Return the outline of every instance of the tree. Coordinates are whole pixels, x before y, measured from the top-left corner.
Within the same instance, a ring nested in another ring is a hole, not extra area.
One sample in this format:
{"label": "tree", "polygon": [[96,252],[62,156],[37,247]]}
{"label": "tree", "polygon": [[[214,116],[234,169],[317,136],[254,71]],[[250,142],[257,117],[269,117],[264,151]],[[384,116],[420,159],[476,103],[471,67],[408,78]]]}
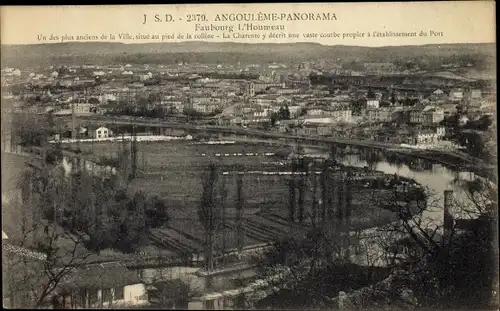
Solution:
{"label": "tree", "polygon": [[469,130],[460,130],[456,135],[455,139],[458,144],[467,148],[467,151],[470,155],[481,158],[485,156],[486,152],[487,151],[485,147],[486,143],[484,135],[480,132],[473,131]]}
{"label": "tree", "polygon": [[352,101],[350,104],[350,106],[352,110],[353,115],[360,115],[360,114],[362,110],[366,105],[366,100],[364,99],[359,99]]}
{"label": "tree", "polygon": [[279,119],[278,114],[276,113],[272,113],[270,117],[271,128],[272,126],[273,128],[276,124],[276,123]]}
{"label": "tree", "polygon": [[[22,197],[21,202],[16,202],[19,220],[21,225],[21,232],[17,233],[16,246],[11,246],[3,267],[9,275],[7,286],[3,291],[11,300],[12,306],[23,306],[29,308],[36,308],[44,306],[49,298],[59,287],[72,272],[73,267],[83,265],[90,253],[82,250],[84,243],[84,237],[72,233],[60,226],[56,220],[61,218],[65,209],[70,205],[69,196],[62,190],[66,188],[66,178],[64,173],[52,164],[44,164],[41,169],[24,172],[19,181]],[[34,255],[26,256],[30,253]]]}
{"label": "tree", "polygon": [[166,116],[166,112],[165,111],[162,107],[157,106],[153,108],[151,112],[151,117],[158,118],[164,118]]}
{"label": "tree", "polygon": [[292,236],[276,242],[272,248],[257,263],[263,277],[269,284],[270,292],[269,296],[257,303],[257,308],[266,308],[270,307],[279,309],[288,308],[325,308],[333,294],[350,287],[355,288],[368,285],[376,280],[380,280],[382,275],[375,273],[369,273],[370,269],[363,268],[343,263],[338,256],[341,247],[340,242],[328,226],[314,227],[304,235]]}
{"label": "tree", "polygon": [[236,218],[235,220],[236,224],[237,248],[239,253],[241,254],[244,244],[244,224],[243,226],[244,220],[244,209],[243,186],[243,177],[240,175],[237,176],[236,185],[237,189]]}
{"label": "tree", "polygon": [[41,116],[33,114],[15,114],[12,121],[14,140],[19,144],[25,146],[40,146],[44,144],[48,135],[51,133],[51,128],[49,127],[49,123],[48,116]]}
{"label": "tree", "polygon": [[390,107],[391,103],[386,101],[381,101],[379,105],[379,107]]}
{"label": "tree", "polygon": [[[17,307],[34,308],[38,308],[46,305],[48,298],[57,291],[59,287],[63,285],[65,279],[71,275],[74,267],[84,265],[89,254],[81,253],[79,249],[82,245],[82,241],[68,232],[61,231],[52,226],[48,225],[48,230],[38,227],[31,228],[32,232],[37,235],[36,241],[30,243],[35,243],[34,246],[39,253],[40,258],[34,259],[24,257],[29,251],[23,251],[23,255],[16,255],[14,252],[6,254],[7,262],[3,261],[4,267],[9,277],[7,281],[7,288],[4,288],[4,295],[10,298],[12,305]],[[28,243],[26,239],[24,242]]]}
{"label": "tree", "polygon": [[159,94],[157,93],[150,93],[147,98],[150,103],[154,104],[158,102],[159,100]]}
{"label": "tree", "polygon": [[392,105],[395,105],[397,101],[395,92],[394,89],[391,93],[391,96],[390,101]]}
{"label": "tree", "polygon": [[146,211],[145,211],[147,222],[146,224],[148,228],[155,228],[161,226],[165,223],[168,222],[169,218],[167,207],[164,201],[157,196],[149,196],[148,201],[146,205]]}
{"label": "tree", "polygon": [[[367,287],[363,297],[354,302],[355,307],[369,306],[362,299],[384,300],[383,304],[394,304],[397,297],[394,288],[402,286],[412,291],[420,305],[436,308],[457,308],[462,305],[471,308],[485,307],[491,298],[491,294],[499,285],[492,280],[499,254],[492,245],[497,215],[497,190],[493,184],[482,179],[464,183],[463,187],[467,200],[447,201],[450,208],[469,215],[473,230],[464,229],[463,221],[450,222],[450,216],[446,212],[444,225],[428,216],[443,212],[439,198],[427,190],[417,187],[410,187],[405,191],[396,190],[395,186],[402,185],[400,176],[394,179],[393,186],[388,188],[384,195],[375,195],[369,201],[373,208],[390,211],[394,221],[374,229],[364,230],[351,235],[349,243],[355,250],[355,255],[367,263],[367,269],[346,264],[343,255],[344,242],[340,233],[330,217],[332,187],[335,183],[326,179],[325,166],[320,182],[322,190],[322,210],[319,222],[311,215],[312,228],[303,235],[296,233],[277,243],[259,262],[265,280],[270,283],[271,295],[259,306],[263,308],[269,306],[276,308],[299,307],[303,308],[324,307],[330,303],[328,297],[336,296],[339,290],[350,290],[367,286],[380,281],[393,271],[402,271],[405,276],[401,278],[390,277],[375,285]],[[373,266],[380,261],[388,266],[380,271]],[[289,301],[288,305],[276,305],[281,301]],[[445,225],[444,235],[439,235]],[[340,269],[342,276],[335,273]]]}
{"label": "tree", "polygon": [[290,113],[288,105],[284,105],[286,106],[281,106],[278,113],[278,118],[281,120],[289,120],[290,118]]}
{"label": "tree", "polygon": [[[289,237],[279,240],[258,262],[265,280],[270,283],[268,287],[277,289],[268,300],[278,301],[287,300],[289,304],[285,305],[271,305],[276,308],[301,307],[319,307],[326,302],[325,288],[338,286],[339,271],[348,271],[345,266],[346,240],[339,225],[337,217],[344,217],[334,212],[334,208],[340,208],[337,202],[341,203],[339,198],[334,195],[342,184],[342,180],[334,178],[329,169],[332,161],[325,161],[320,179],[321,201],[317,199],[316,181],[310,181],[311,177],[315,179],[315,174],[297,179],[292,178],[289,183],[290,202],[289,213],[292,231]],[[319,202],[321,206],[321,211],[317,211],[318,207],[306,208],[304,199],[309,191],[313,192],[312,204],[315,205]],[[296,217],[301,220],[307,229],[302,231],[298,226],[293,226]],[[298,203],[299,207],[297,217],[295,212],[296,188],[298,189]],[[308,164],[296,165],[302,171],[307,170]],[[350,197],[345,195],[346,204],[349,205]],[[349,187],[343,188],[349,193]]]}
{"label": "tree", "polygon": [[148,294],[150,298],[155,301],[154,306],[155,308],[176,309],[187,309],[189,303],[189,299],[192,293],[189,286],[182,281],[178,279],[174,280],[154,282],[155,290],[149,292]]}
{"label": "tree", "polygon": [[201,119],[203,116],[204,115],[200,112],[193,109],[184,109],[182,113],[190,117],[190,119],[195,120]]}
{"label": "tree", "polygon": [[59,142],[55,144],[54,148],[48,149],[45,156],[45,163],[53,165],[56,164],[61,163],[62,159],[63,161],[63,156],[62,147],[60,142]]}
{"label": "tree", "polygon": [[466,112],[467,109],[466,108],[463,104],[458,104],[456,107],[456,113],[458,116],[459,117],[463,116]]}
{"label": "tree", "polygon": [[[404,245],[407,250],[404,262],[415,281],[413,285],[414,291],[419,301],[426,306],[441,308],[456,308],[466,306],[470,308],[482,308],[489,303],[493,287],[497,286],[491,278],[498,255],[492,247],[493,230],[496,226],[497,211],[497,191],[491,183],[482,179],[471,181],[463,182],[462,186],[466,199],[458,200],[448,200],[450,213],[464,217],[469,220],[452,221],[446,212],[444,224],[437,223],[431,218],[424,216],[441,210],[441,206],[435,201],[429,201],[423,209],[429,213],[416,212],[411,218],[407,216],[411,208],[410,197],[399,197],[398,201],[403,204],[395,205],[396,200],[392,199],[384,204],[398,211],[400,222],[383,229],[387,232],[397,233],[407,237],[394,241],[394,245],[403,246],[401,242],[406,241]],[[468,229],[463,228],[462,222],[471,225]],[[428,197],[435,197],[430,194],[426,193]],[[445,232],[440,236],[439,231]],[[461,269],[456,269],[459,264]]]}
{"label": "tree", "polygon": [[82,242],[89,250],[98,252],[107,248],[113,248],[126,252],[133,252],[147,241],[148,230],[162,225],[168,221],[168,211],[164,201],[155,196],[148,196],[140,191],[135,193],[132,198],[127,195],[126,184],[122,183],[122,179],[115,177],[103,178],[83,170],[73,173],[63,172],[60,163],[60,157],[55,157],[40,169],[26,172],[21,181],[21,186],[26,196],[33,194],[38,197],[34,208],[40,211],[42,218],[62,227],[69,232],[80,237]]}
{"label": "tree", "polygon": [[203,190],[200,204],[197,211],[199,220],[205,231],[205,239],[204,243],[205,249],[205,258],[206,262],[205,267],[208,271],[214,268],[213,256],[214,246],[214,239],[215,233],[219,226],[221,219],[220,210],[218,207],[220,202],[217,193],[217,182],[219,178],[218,174],[219,174],[218,170],[215,164],[211,164],[207,173],[202,176],[202,182]]}
{"label": "tree", "polygon": [[371,89],[373,88],[369,88],[368,91],[366,98],[369,99],[375,99],[375,94],[373,90]]}
{"label": "tree", "polygon": [[266,130],[266,131],[271,129],[272,127],[272,123],[270,122],[263,122],[260,127],[261,128],[264,130]]}
{"label": "tree", "polygon": [[486,115],[485,115],[480,118],[480,119],[467,122],[464,127],[465,129],[469,129],[481,131],[487,131],[492,124],[492,120],[490,116]]}
{"label": "tree", "polygon": [[53,113],[51,110],[47,115],[47,121],[49,128],[54,129],[56,126],[56,124]]}
{"label": "tree", "polygon": [[90,98],[88,102],[91,104],[96,105],[97,105],[101,102],[98,101],[100,100],[94,97],[93,97],[91,98]]}
{"label": "tree", "polygon": [[284,121],[285,120],[289,120],[291,117],[290,111],[288,105],[285,105],[283,116]]}

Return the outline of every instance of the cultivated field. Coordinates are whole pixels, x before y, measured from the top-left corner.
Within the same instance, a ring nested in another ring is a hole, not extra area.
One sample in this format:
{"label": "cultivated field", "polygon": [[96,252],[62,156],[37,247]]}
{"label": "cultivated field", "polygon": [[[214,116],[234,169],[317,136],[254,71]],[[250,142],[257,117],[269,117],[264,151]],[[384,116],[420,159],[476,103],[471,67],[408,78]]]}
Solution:
{"label": "cultivated field", "polygon": [[[275,153],[274,147],[251,144],[212,145],[204,144],[198,144],[194,142],[176,141],[171,142],[143,142],[137,143],[137,163],[140,171],[147,173],[151,173],[192,170],[208,166],[210,162],[214,162],[225,165],[238,164],[243,164],[254,165],[260,162],[273,161],[271,157],[262,155],[266,153]],[[123,153],[125,149],[130,153],[131,147],[129,142],[102,142],[100,143],[80,143],[80,149],[85,153],[90,153],[98,157],[116,158],[119,153]],[[254,156],[257,152],[260,156]],[[246,155],[251,153],[253,156]]]}
{"label": "cultivated field", "polygon": [[[215,163],[222,167],[222,171],[235,170],[230,166],[243,165],[252,170],[258,170],[263,166],[274,166],[273,170],[290,171],[285,165],[280,165],[281,158],[271,155],[277,151],[276,147],[252,144],[208,145],[185,142],[138,142],[138,157],[139,177],[130,183],[130,193],[141,190],[151,195],[158,195],[166,201],[171,219],[168,225],[152,231],[152,241],[158,245],[176,252],[200,252],[203,248],[204,231],[198,219],[197,210],[201,199],[203,170],[208,169],[210,162]],[[291,233],[288,221],[288,184],[289,176],[265,175],[248,175],[243,176],[243,186],[245,229],[245,244],[249,245],[267,242],[293,234],[298,234],[311,225],[308,221],[298,226]],[[353,201],[351,222],[353,229],[373,226],[394,219],[393,213],[373,206],[374,196],[385,195],[379,190],[359,189],[353,196]],[[219,185],[225,190],[226,198],[224,206],[226,215],[224,239],[220,236],[217,240],[216,247],[234,248],[236,244],[235,236],[236,228],[235,222],[237,194],[235,174],[219,175]],[[125,148],[130,149],[130,143],[97,143],[79,145],[83,152],[92,152],[96,156],[114,157]],[[305,194],[305,214],[310,216],[313,199],[311,190]],[[321,196],[318,190],[317,199]]]}

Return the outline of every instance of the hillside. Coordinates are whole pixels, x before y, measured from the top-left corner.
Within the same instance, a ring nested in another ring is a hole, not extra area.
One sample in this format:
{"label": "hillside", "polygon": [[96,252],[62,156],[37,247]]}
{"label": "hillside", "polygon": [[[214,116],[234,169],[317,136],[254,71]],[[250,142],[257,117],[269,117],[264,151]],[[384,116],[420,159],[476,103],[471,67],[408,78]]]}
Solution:
{"label": "hillside", "polygon": [[2,52],[12,57],[15,53],[44,55],[83,54],[93,53],[106,54],[133,53],[178,53],[195,52],[199,53],[220,52],[245,53],[298,53],[302,52],[325,53],[351,53],[359,55],[377,53],[384,53],[410,55],[440,55],[452,53],[460,54],[467,53],[477,53],[494,54],[495,44],[449,44],[439,45],[372,47],[335,45],[336,46],[328,46],[315,43],[268,43],[264,44],[232,43],[219,43],[192,41],[193,42],[169,43],[155,43],[129,44],[114,42],[76,42],[45,44],[21,45],[2,45]]}
{"label": "hillside", "polygon": [[[359,59],[370,62],[381,62],[397,60],[407,61],[417,58],[455,58],[463,56],[480,57],[487,59],[487,63],[491,63],[495,56],[495,44],[455,44],[389,47],[369,47],[336,45],[329,46],[313,43],[265,44],[224,43],[200,42],[128,44],[113,42],[76,42],[28,45],[1,45],[2,65],[13,66],[18,64],[35,63],[41,65],[47,63],[86,62],[106,62],[135,61],[129,59],[131,55],[148,56],[138,62],[169,62],[173,58],[203,62],[240,60],[264,62],[269,61],[300,61],[317,59],[334,60],[341,58],[354,60]],[[211,54],[211,56],[205,55],[200,58],[200,54]]]}

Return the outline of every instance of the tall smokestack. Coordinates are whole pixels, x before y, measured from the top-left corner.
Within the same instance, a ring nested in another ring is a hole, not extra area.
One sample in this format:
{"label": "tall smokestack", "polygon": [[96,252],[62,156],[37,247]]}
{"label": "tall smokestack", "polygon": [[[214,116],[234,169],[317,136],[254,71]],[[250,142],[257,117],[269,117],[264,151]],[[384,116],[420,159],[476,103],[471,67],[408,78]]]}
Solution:
{"label": "tall smokestack", "polygon": [[443,242],[447,244],[451,242],[450,241],[453,229],[453,218],[450,211],[451,209],[453,197],[453,191],[451,190],[445,190],[444,193],[444,201],[443,222]]}

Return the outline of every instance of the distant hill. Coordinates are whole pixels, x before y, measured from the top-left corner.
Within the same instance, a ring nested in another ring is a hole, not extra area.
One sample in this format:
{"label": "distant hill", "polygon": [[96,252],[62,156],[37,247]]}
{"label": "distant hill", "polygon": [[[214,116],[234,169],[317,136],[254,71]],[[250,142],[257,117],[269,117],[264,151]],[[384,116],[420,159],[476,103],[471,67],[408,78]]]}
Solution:
{"label": "distant hill", "polygon": [[174,53],[195,52],[199,53],[220,52],[246,53],[267,52],[289,52],[294,50],[298,52],[305,51],[321,51],[328,47],[319,44],[309,43],[279,44],[256,44],[234,43],[219,43],[192,41],[193,42],[169,43],[151,43],[131,44],[112,42],[76,42],[28,45],[2,45],[2,53],[5,49],[6,53],[17,53],[21,52],[35,54],[76,54],[99,53],[109,54],[120,53]]}
{"label": "distant hill", "polygon": [[[303,61],[304,60],[329,59],[335,60],[339,58],[360,59],[371,62],[390,61],[394,59],[409,59],[427,57],[453,57],[463,55],[483,56],[488,58],[495,57],[495,44],[452,44],[390,47],[369,47],[336,45],[330,46],[313,43],[289,43],[279,44],[267,43],[263,44],[229,43],[219,43],[195,41],[191,42],[171,43],[154,43],[130,44],[111,42],[77,42],[25,45],[1,45],[2,59],[2,64],[16,63],[22,60],[30,61],[35,60],[41,63],[50,62],[69,61],[76,57],[80,60],[88,59],[93,61],[98,58],[108,61],[114,57],[136,55],[181,54],[193,55],[209,53],[213,55],[223,53],[225,57],[229,54],[233,55],[229,59],[239,59],[247,57],[258,60],[280,61],[280,59]],[[265,58],[254,57],[259,55]]]}
{"label": "distant hill", "polygon": [[111,42],[77,42],[23,45],[1,45],[2,52],[12,56],[13,53],[23,53],[42,55],[82,54],[95,53],[103,54],[136,53],[176,53],[195,52],[199,53],[216,52],[251,53],[294,53],[307,52],[322,53],[326,52],[337,53],[346,52],[358,54],[366,54],[372,52],[376,52],[400,54],[418,54],[422,55],[447,53],[452,52],[457,54],[474,52],[489,53],[494,53],[496,44],[446,44],[438,45],[371,47],[337,45],[330,46],[313,43],[235,43],[219,43],[195,41],[177,43],[152,43],[130,44]]}

